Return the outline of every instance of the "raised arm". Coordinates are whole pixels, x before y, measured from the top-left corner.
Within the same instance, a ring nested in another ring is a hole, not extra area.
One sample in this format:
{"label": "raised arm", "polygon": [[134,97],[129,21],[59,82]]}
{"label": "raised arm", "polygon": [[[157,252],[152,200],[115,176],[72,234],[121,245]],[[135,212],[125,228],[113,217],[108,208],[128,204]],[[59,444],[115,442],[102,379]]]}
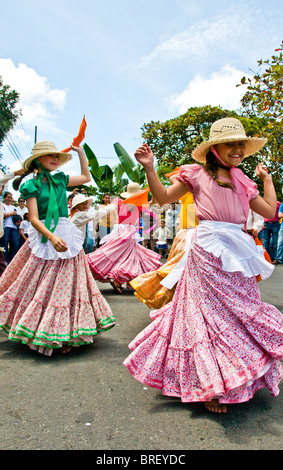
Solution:
{"label": "raised arm", "polygon": [[165,204],[173,202],[179,199],[188,191],[185,185],[181,182],[177,180],[173,183],[170,187],[166,188],[162,185],[155,171],[154,166],[154,157],[153,153],[150,148],[147,144],[143,144],[135,153],[135,157],[138,162],[144,167],[146,173],[149,186],[153,197],[158,203],[161,206]]}
{"label": "raised arm", "polygon": [[250,208],[255,212],[263,217],[267,219],[271,219],[275,216],[277,204],[277,199],[271,175],[267,173],[267,172],[262,165],[263,164],[259,164],[256,169],[256,175],[263,181],[264,187],[264,197],[258,196],[250,202]]}
{"label": "raised arm", "polygon": [[84,151],[82,147],[80,146],[78,147],[72,146],[72,149],[77,152],[80,160],[81,170],[81,175],[76,176],[72,176],[69,178],[69,182],[68,186],[79,186],[88,182],[91,181],[91,175],[89,171],[88,162]]}

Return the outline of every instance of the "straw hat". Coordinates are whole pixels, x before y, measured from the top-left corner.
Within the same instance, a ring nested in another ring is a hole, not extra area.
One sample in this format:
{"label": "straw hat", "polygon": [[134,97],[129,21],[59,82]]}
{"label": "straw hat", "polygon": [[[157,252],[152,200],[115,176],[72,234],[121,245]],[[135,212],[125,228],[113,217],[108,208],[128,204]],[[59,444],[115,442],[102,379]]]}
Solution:
{"label": "straw hat", "polygon": [[23,168],[27,171],[32,161],[41,156],[48,155],[52,155],[54,154],[59,156],[59,162],[58,166],[61,166],[66,163],[72,158],[71,154],[70,154],[63,152],[58,151],[54,143],[50,141],[43,141],[36,143],[33,148],[33,152],[32,156],[31,156],[24,161],[23,166]]}
{"label": "straw hat", "polygon": [[132,182],[127,185],[127,191],[125,192],[120,194],[121,197],[126,198],[130,197],[139,192],[140,190],[140,185],[138,183]]}
{"label": "straw hat", "polygon": [[255,153],[263,147],[268,140],[265,138],[248,137],[241,122],[237,119],[233,118],[223,118],[213,123],[210,130],[209,140],[201,143],[192,151],[192,158],[199,162],[206,163],[206,155],[210,147],[217,144],[235,141],[246,141],[245,152],[245,157],[249,156]]}
{"label": "straw hat", "polygon": [[89,201],[89,203],[93,202],[93,199],[90,197],[86,197],[86,196],[82,194],[78,194],[73,198],[72,207],[73,208],[77,205],[82,203],[86,201]]}

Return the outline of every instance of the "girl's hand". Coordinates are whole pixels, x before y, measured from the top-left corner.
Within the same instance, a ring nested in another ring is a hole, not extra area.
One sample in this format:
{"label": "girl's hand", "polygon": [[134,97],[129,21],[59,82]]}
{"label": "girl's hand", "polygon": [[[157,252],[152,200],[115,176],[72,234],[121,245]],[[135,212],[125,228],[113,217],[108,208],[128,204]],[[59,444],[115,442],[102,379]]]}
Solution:
{"label": "girl's hand", "polygon": [[136,150],[135,154],[134,154],[137,161],[144,167],[150,167],[154,165],[154,155],[152,151],[149,146],[146,143],[144,144]]}
{"label": "girl's hand", "polygon": [[270,174],[269,174],[267,170],[263,165],[261,162],[256,168],[256,174],[260,179],[265,180],[263,179],[268,179],[272,180],[272,178]]}
{"label": "girl's hand", "polygon": [[73,150],[77,152],[78,153],[82,151],[83,153],[84,151],[82,147],[83,146],[77,146],[71,145],[72,149]]}
{"label": "girl's hand", "polygon": [[55,250],[59,252],[64,252],[68,250],[68,248],[64,240],[53,234],[50,238],[49,240],[50,240]]}

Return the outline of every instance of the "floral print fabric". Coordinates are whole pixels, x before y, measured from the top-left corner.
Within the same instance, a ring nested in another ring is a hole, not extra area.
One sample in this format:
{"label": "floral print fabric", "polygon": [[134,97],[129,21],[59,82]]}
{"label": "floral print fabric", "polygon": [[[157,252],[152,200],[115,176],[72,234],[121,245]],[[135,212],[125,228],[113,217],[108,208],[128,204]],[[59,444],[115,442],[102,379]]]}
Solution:
{"label": "floral print fabric", "polygon": [[70,259],[46,260],[33,256],[26,242],[16,256],[9,265],[1,277],[0,286],[0,330],[4,330],[12,340],[20,341],[49,356],[54,348],[60,348],[65,343],[76,346],[93,342],[93,336],[114,326],[115,321],[109,305],[100,292],[86,262],[83,250],[76,256]]}
{"label": "floral print fabric", "polygon": [[172,301],[160,309],[151,312],[152,321],[129,345],[132,352],[124,363],[135,378],[148,385],[162,390],[164,395],[180,397],[183,402],[206,401],[217,397],[220,403],[237,403],[249,400],[258,389],[267,386],[273,395],[277,395],[279,391],[278,385],[282,377],[281,361],[283,357],[283,316],[275,307],[262,301],[255,276],[247,279],[241,272],[230,273],[223,270],[221,260],[198,245],[195,233],[185,269],[178,284]]}

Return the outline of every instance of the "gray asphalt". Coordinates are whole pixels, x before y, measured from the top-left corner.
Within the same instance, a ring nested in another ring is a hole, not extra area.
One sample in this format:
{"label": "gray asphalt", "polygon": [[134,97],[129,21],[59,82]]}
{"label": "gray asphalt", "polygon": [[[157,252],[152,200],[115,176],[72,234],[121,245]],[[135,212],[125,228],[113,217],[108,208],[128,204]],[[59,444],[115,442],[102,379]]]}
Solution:
{"label": "gray asphalt", "polygon": [[[58,350],[50,357],[42,356],[25,346],[8,340],[5,333],[0,333],[0,377],[1,381],[0,450],[92,450],[101,451],[144,450],[148,451],[233,450],[283,450],[283,393],[273,398],[266,389],[260,390],[250,402],[237,405],[230,405],[226,415],[215,415],[205,410],[202,404],[182,404],[179,399],[166,397],[159,391],[145,386],[134,379],[122,363],[129,353],[128,344],[150,321],[148,308],[137,300],[129,290],[118,296],[109,285],[98,283],[99,287],[112,307],[117,323],[113,329],[97,336],[93,345],[77,348],[64,357]],[[283,313],[282,283],[283,279],[283,266],[276,266],[273,276],[259,284],[263,300],[273,304]]]}

